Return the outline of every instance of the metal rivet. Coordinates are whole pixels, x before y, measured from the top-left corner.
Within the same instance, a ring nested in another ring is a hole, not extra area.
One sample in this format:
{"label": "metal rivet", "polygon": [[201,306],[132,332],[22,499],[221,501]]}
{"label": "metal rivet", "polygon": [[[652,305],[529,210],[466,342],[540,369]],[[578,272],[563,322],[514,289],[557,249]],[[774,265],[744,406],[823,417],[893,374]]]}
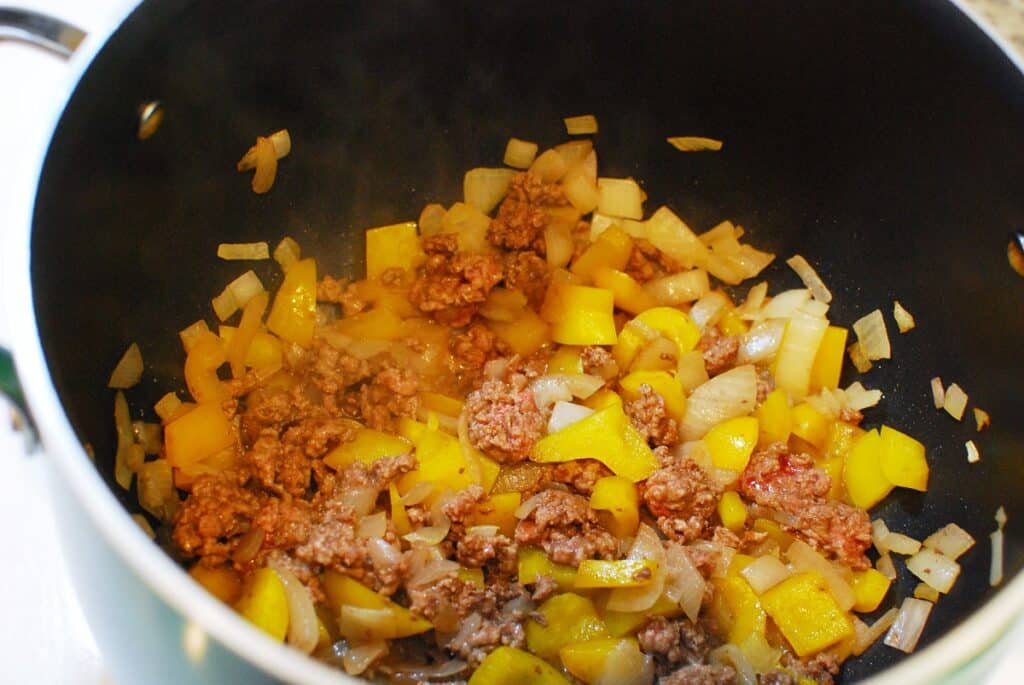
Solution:
{"label": "metal rivet", "polygon": [[137,134],[139,140],[144,140],[149,138],[156,133],[163,119],[164,111],[159,100],[154,100],[142,104],[139,108],[139,122]]}

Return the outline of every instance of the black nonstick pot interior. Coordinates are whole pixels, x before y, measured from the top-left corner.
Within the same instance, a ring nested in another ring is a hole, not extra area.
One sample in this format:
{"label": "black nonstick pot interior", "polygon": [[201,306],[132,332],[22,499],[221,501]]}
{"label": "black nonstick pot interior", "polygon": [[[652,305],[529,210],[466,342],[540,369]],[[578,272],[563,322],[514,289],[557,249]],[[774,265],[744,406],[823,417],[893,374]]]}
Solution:
{"label": "black nonstick pot interior", "polygon": [[[1024,224],[1024,77],[956,7],[933,1],[677,0],[673,2],[322,2],[251,0],[244,2],[152,2],[138,9],[99,56],[74,93],[49,150],[37,197],[31,254],[36,313],[50,369],[71,421],[126,507],[136,499],[112,485],[114,438],[107,375],[129,341],[139,342],[147,365],[145,381],[128,396],[140,415],[163,393],[181,386],[182,352],[175,332],[200,317],[215,322],[208,300],[242,269],[214,258],[217,243],[295,237],[328,273],[355,275],[361,269],[363,229],[415,217],[425,203],[461,200],[461,174],[472,166],[498,166],[510,135],[550,145],[565,140],[562,116],[593,112],[602,127],[596,138],[603,175],[642,178],[650,209],[666,203],[700,232],[727,217],[747,228],[752,243],[786,256],[804,254],[836,293],[829,318],[843,326],[897,298],[917,317],[918,329],[894,339],[894,356],[861,379],[886,393],[866,422],[901,427],[926,443],[933,474],[927,495],[901,490],[877,510],[892,529],[920,537],[953,520],[979,539],[954,590],[934,610],[922,644],[932,641],[989,600],[987,535],[999,504],[1008,510],[1007,572],[1015,575],[1024,563],[1024,484],[1021,380],[1024,283],[1006,264],[1007,234]],[[256,196],[233,164],[257,136],[286,126],[294,144],[269,195]],[[931,407],[929,378],[959,382],[994,421],[982,435]],[[153,139],[136,140],[137,107],[152,98],[162,101],[167,117]],[[718,154],[680,154],[663,141],[669,135],[708,135],[726,141]],[[880,644],[844,669],[849,681],[875,673],[900,657]],[[767,272],[775,290],[800,284],[779,259]],[[966,464],[963,442],[973,437],[982,451],[981,464]],[[895,596],[907,596],[917,582],[904,571]],[[271,288],[275,270],[268,263],[256,270]]]}

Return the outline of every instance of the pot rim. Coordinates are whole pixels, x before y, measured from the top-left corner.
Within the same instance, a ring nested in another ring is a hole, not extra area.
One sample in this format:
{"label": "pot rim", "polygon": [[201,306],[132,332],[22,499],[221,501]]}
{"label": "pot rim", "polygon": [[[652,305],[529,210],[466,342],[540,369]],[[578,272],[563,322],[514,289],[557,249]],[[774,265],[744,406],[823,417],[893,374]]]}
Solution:
{"label": "pot rim", "polygon": [[[148,538],[120,504],[88,458],[62,406],[48,370],[35,319],[30,270],[30,239],[36,193],[46,156],[39,155],[29,172],[20,176],[13,193],[12,214],[3,257],[3,296],[17,371],[47,454],[111,549],[168,605],[186,617],[186,627],[199,627],[237,655],[283,681],[332,685],[363,682],[270,639],[193,581],[186,572]],[[983,606],[935,642],[867,681],[873,685],[928,683],[966,668],[1010,630],[1024,607],[1024,573],[1020,573]],[[98,21],[70,61],[66,81],[54,100],[48,124],[41,132],[34,149],[46,151],[77,84],[111,36],[142,0],[118,0]],[[1018,56],[1007,40],[993,30],[964,0],[948,0],[990,38],[1023,75],[1024,59]]]}

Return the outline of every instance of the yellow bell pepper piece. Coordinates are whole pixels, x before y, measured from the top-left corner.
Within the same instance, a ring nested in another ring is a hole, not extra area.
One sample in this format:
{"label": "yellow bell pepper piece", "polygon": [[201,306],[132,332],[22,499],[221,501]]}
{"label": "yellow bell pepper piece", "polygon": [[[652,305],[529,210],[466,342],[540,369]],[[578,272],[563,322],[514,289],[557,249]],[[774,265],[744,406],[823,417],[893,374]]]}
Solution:
{"label": "yellow bell pepper piece", "polygon": [[613,225],[604,231],[579,258],[574,261],[570,269],[573,274],[585,279],[594,279],[594,272],[602,268],[618,270],[624,269],[629,260],[633,245],[633,240],[624,230],[617,225]]}
{"label": "yellow bell pepper piece", "polygon": [[863,571],[853,573],[851,584],[855,597],[854,610],[858,612],[871,612],[878,608],[890,588],[891,580],[874,568],[869,568]]}
{"label": "yellow bell pepper piece", "polygon": [[418,395],[420,410],[432,411],[445,416],[454,417],[458,417],[462,410],[463,402],[452,397],[438,393],[430,392],[422,392]]}
{"label": "yellow bell pepper piece", "polygon": [[254,571],[242,596],[235,605],[236,611],[254,625],[278,641],[283,641],[289,625],[289,614],[287,598],[283,584],[276,572],[265,567]]}
{"label": "yellow bell pepper piece", "polygon": [[925,446],[910,436],[888,426],[882,426],[880,433],[880,463],[885,477],[896,486],[905,487],[926,492],[929,473],[929,469],[925,456]]}
{"label": "yellow bell pepper piece", "polygon": [[517,492],[507,492],[503,493],[493,494],[477,505],[476,511],[472,517],[472,525],[496,525],[502,534],[513,538],[518,521],[514,513],[521,503],[521,494]]}
{"label": "yellow bell pepper piece", "polygon": [[766,615],[757,596],[743,577],[731,573],[725,577],[712,579],[715,590],[710,610],[711,615],[722,633],[721,637],[729,642],[740,644],[752,634],[764,635],[766,623]]}
{"label": "yellow bell pepper piece", "polygon": [[787,442],[792,429],[792,415],[787,393],[781,389],[775,389],[770,393],[756,410],[755,415],[759,424],[759,445],[764,446],[777,442]]}
{"label": "yellow bell pepper piece", "polygon": [[457,572],[457,577],[461,580],[465,582],[471,583],[482,589],[485,587],[483,570],[480,568],[468,568],[460,566]]}
{"label": "yellow bell pepper piece", "polygon": [[189,575],[208,591],[226,604],[233,605],[241,596],[243,589],[243,583],[238,573],[228,566],[210,567],[197,563],[189,571]]}
{"label": "yellow bell pepper piece", "polygon": [[605,673],[609,659],[619,661],[625,659],[642,664],[644,658],[635,639],[631,638],[607,638],[568,645],[559,650],[559,657],[565,669],[588,685],[598,685],[606,681]]}
{"label": "yellow bell pepper piece", "polygon": [[518,548],[518,579],[521,584],[532,584],[536,582],[538,576],[542,575],[552,577],[560,589],[565,590],[572,589],[575,585],[576,569],[570,566],[552,562],[541,549],[535,547],[523,546]]}
{"label": "yellow bell pepper piece", "polygon": [[378,279],[369,278],[356,281],[349,285],[348,289],[358,300],[372,304],[376,308],[386,308],[403,318],[417,317],[418,311],[411,303],[408,298],[409,288],[398,285],[386,285]]}
{"label": "yellow bell pepper piece", "polygon": [[640,386],[646,384],[665,401],[666,409],[671,417],[677,421],[681,421],[686,411],[686,398],[682,387],[674,375],[667,371],[634,371],[620,380],[620,385],[624,398],[632,400],[638,398],[640,394]]}
{"label": "yellow bell pepper piece", "polygon": [[245,372],[245,361],[249,353],[253,341],[260,327],[263,314],[269,302],[269,296],[265,291],[252,297],[244,308],[239,326],[226,349],[226,355],[234,378],[241,378]]}
{"label": "yellow bell pepper piece", "polygon": [[271,310],[267,320],[267,328],[281,339],[306,347],[311,346],[316,322],[316,302],[317,268],[314,258],[307,258],[294,263],[287,271],[283,281],[275,296]]}
{"label": "yellow bell pepper piece", "polygon": [[368,278],[376,278],[389,268],[396,268],[411,272],[426,258],[421,248],[416,222],[406,222],[366,230],[366,272]]}
{"label": "yellow bell pepper piece", "polygon": [[349,605],[363,608],[382,609],[388,608],[390,600],[348,576],[333,570],[327,570],[321,577],[321,584],[329,602],[335,609],[343,605]]}
{"label": "yellow bell pepper piece", "polygon": [[808,403],[804,402],[792,407],[792,434],[804,440],[820,450],[825,444],[829,433],[829,419]]}
{"label": "yellow bell pepper piece", "polygon": [[845,456],[841,456],[826,458],[819,461],[816,466],[826,473],[831,478],[831,486],[828,495],[829,499],[840,500],[844,499],[844,492],[843,473],[845,466]]}
{"label": "yellow bell pepper piece", "polygon": [[625,272],[615,269],[604,267],[599,267],[593,271],[592,276],[595,286],[611,291],[613,295],[615,306],[629,313],[638,314],[646,310],[658,306],[658,301],[635,280]]}
{"label": "yellow bell pepper piece", "polygon": [[614,308],[614,299],[611,291],[585,286],[553,283],[549,288],[551,291],[542,308],[541,315],[551,326],[551,339],[559,343],[571,345],[608,345],[615,344],[617,336],[613,314]]}
{"label": "yellow bell pepper piece", "polygon": [[734,532],[742,531],[745,525],[748,513],[745,505],[739,495],[734,491],[726,491],[721,497],[717,506],[718,513],[723,525],[730,530]]}
{"label": "yellow bell pepper piece", "polygon": [[816,573],[810,572],[792,576],[764,593],[761,597],[762,605],[799,657],[805,657],[818,652],[853,634],[853,625],[848,615],[842,611],[828,590],[824,580]]}
{"label": "yellow bell pepper piece", "polygon": [[583,401],[584,405],[596,411],[615,405],[622,406],[622,399],[620,395],[607,388],[602,388]]}
{"label": "yellow bell pepper piece", "polygon": [[[260,370],[277,369],[282,366],[282,349],[280,341],[273,335],[263,331],[257,331],[252,340],[245,357],[245,366]],[[237,328],[230,326],[221,325],[218,329],[218,334],[222,341],[225,349],[229,347]]]}
{"label": "yellow bell pepper piece", "polygon": [[745,468],[758,441],[758,419],[747,416],[733,418],[720,423],[715,426],[704,436],[703,441],[715,467],[739,472]]}
{"label": "yellow bell pepper piece", "polygon": [[570,685],[568,680],[547,662],[525,651],[511,647],[503,646],[497,648],[486,657],[473,673],[467,685],[520,685],[524,683],[530,683],[534,685]]}
{"label": "yellow bell pepper piece", "polygon": [[867,510],[883,499],[893,489],[893,484],[886,478],[880,462],[881,442],[878,430],[871,430],[860,436],[852,446],[846,456],[843,473],[843,482],[851,504]]}
{"label": "yellow bell pepper piece", "polygon": [[636,487],[633,482],[621,476],[610,476],[601,478],[595,483],[590,499],[590,507],[595,510],[609,512],[609,530],[617,537],[623,539],[633,537],[636,533],[639,522],[639,498]]}
{"label": "yellow bell pepper piece", "polygon": [[595,639],[609,637],[606,627],[598,615],[591,600],[575,593],[564,593],[553,596],[538,607],[536,612],[544,618],[544,625],[532,619],[528,620],[525,627],[527,645],[530,652],[545,659],[555,659],[560,649],[569,644]]}
{"label": "yellow bell pepper piece", "polygon": [[235,434],[231,424],[217,404],[202,404],[166,425],[164,431],[164,443],[168,462],[177,469],[191,470],[205,459],[235,444]]}
{"label": "yellow bell pepper piece", "polygon": [[351,441],[345,442],[336,447],[324,457],[324,463],[339,471],[357,461],[368,465],[384,457],[394,457],[412,452],[410,441],[402,437],[367,428],[361,428],[356,432],[355,436]]}
{"label": "yellow bell pepper piece", "polygon": [[373,309],[348,316],[335,322],[334,327],[338,332],[356,339],[385,340],[396,340],[406,337],[406,330],[400,317],[390,309],[378,307]]}
{"label": "yellow bell pepper piece", "polygon": [[581,348],[574,346],[559,346],[549,358],[546,371],[547,374],[574,374],[578,375],[583,373],[583,366],[581,358]]}
{"label": "yellow bell pepper piece", "polygon": [[575,588],[582,589],[628,587],[640,587],[648,585],[652,580],[658,567],[657,562],[645,559],[626,559],[618,561],[591,560],[581,560],[577,573]]}
{"label": "yellow bell pepper piece", "polygon": [[829,425],[828,435],[823,450],[823,457],[827,459],[838,457],[845,457],[856,440],[864,431],[858,427],[843,421],[836,421]]}
{"label": "yellow bell pepper piece", "polygon": [[612,352],[620,369],[628,369],[640,348],[649,341],[651,332],[659,334],[675,343],[678,350],[678,355],[682,355],[694,349],[700,338],[700,331],[686,313],[672,307],[663,306],[649,309],[641,313],[625,326],[621,335],[621,339]]}
{"label": "yellow bell pepper piece", "polygon": [[432,629],[432,624],[423,618],[415,617],[410,610],[395,603],[355,580],[338,572],[328,570],[321,576],[321,583],[332,607],[339,612],[339,630],[344,637],[355,640],[394,639],[419,634]]}
{"label": "yellow bell pepper piece", "polygon": [[652,451],[627,418],[621,405],[612,405],[539,440],[532,449],[531,460],[542,463],[561,462],[587,458],[594,458],[603,463],[616,474],[635,482],[646,479],[659,467],[658,462]]}
{"label": "yellow bell pepper piece", "polygon": [[476,459],[479,467],[480,484],[484,491],[488,493],[492,490],[500,472],[502,466],[498,462],[474,449]]}
{"label": "yellow bell pepper piece", "polygon": [[778,544],[783,551],[787,549],[794,539],[791,535],[781,528],[779,524],[770,519],[758,518],[753,522],[753,529],[758,532],[762,532],[768,535],[769,538]]}
{"label": "yellow bell pepper piece", "polygon": [[653,616],[657,615],[669,617],[677,616],[683,614],[678,602],[673,602],[662,594],[651,608],[644,611],[630,612],[622,612],[607,610],[600,612],[610,634],[614,637],[621,637],[634,633]]}
{"label": "yellow bell pepper piece", "polygon": [[412,526],[404,503],[395,484],[393,483],[389,485],[389,499],[391,510],[391,520],[397,534],[402,536],[412,532]]}
{"label": "yellow bell pepper piece", "polygon": [[475,483],[479,483],[480,473],[479,465],[470,462],[463,450],[458,439],[440,430],[435,417],[413,441],[416,448],[418,467],[413,471],[404,474],[398,482],[399,491],[404,494],[420,482],[430,482],[437,486],[426,500],[428,507],[447,489],[459,491]]}
{"label": "yellow bell pepper piece", "polygon": [[726,311],[719,319],[717,324],[723,335],[728,336],[737,336],[745,334],[749,329],[749,324],[745,321],[736,313],[736,309],[733,308]]}
{"label": "yellow bell pepper piece", "polygon": [[486,326],[503,342],[510,346],[513,352],[522,356],[527,356],[535,352],[551,340],[551,330],[547,322],[531,309],[527,308],[519,319],[511,322],[488,321]]}
{"label": "yellow bell pepper piece", "polygon": [[218,404],[228,399],[230,394],[227,388],[217,375],[217,369],[227,361],[222,342],[219,338],[208,332],[200,335],[186,357],[184,368],[185,381],[190,393],[197,403],[211,403]]}
{"label": "yellow bell pepper piece", "polygon": [[828,326],[818,348],[811,371],[810,384],[810,393],[817,393],[821,388],[836,389],[839,384],[846,349],[847,329],[834,326]]}

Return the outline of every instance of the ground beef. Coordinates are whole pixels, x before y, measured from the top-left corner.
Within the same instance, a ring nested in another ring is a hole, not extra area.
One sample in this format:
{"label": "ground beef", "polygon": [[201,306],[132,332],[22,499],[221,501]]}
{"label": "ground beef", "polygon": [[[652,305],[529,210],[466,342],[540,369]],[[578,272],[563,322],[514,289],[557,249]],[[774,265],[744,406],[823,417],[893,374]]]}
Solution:
{"label": "ground beef", "polygon": [[440,234],[423,239],[423,247],[428,256],[422,268],[421,275],[412,285],[409,295],[409,301],[422,312],[432,316],[439,322],[454,327],[466,326],[486,299],[491,290],[502,278],[502,263],[496,255],[471,254],[458,251],[457,235],[453,234]]}
{"label": "ground beef", "polygon": [[678,273],[681,269],[680,265],[645,239],[638,239],[634,241],[632,250],[625,268],[626,273],[638,281],[642,283],[667,274]]}
{"label": "ground beef", "polygon": [[477,372],[481,371],[488,362],[502,355],[507,348],[486,325],[475,321],[463,332],[452,336],[449,341],[449,347],[453,370],[475,378],[479,377]]}
{"label": "ground beef", "polygon": [[419,406],[417,394],[419,389],[419,376],[409,369],[390,366],[375,374],[371,381],[359,386],[359,413],[367,425],[373,429],[393,432],[400,417],[415,417]]}
{"label": "ground beef", "polygon": [[706,371],[710,377],[720,374],[734,366],[739,350],[740,339],[736,336],[723,336],[717,327],[711,327],[703,335],[699,343],[698,347],[702,352]]}
{"label": "ground beef", "polygon": [[654,472],[643,485],[643,500],[649,511],[656,516],[659,529],[668,537],[683,542],[695,540],[701,536],[716,509],[719,489],[702,468],[694,460],[682,459],[663,467]]}
{"label": "ground beef", "polygon": [[856,426],[860,424],[864,417],[862,413],[858,410],[847,407],[844,407],[839,414],[839,419],[845,422]]}
{"label": "ground beef", "polygon": [[456,557],[460,564],[467,567],[479,568],[489,566],[505,576],[515,575],[517,568],[517,546],[513,541],[504,535],[498,534],[491,536],[486,536],[474,533],[469,533],[461,538],[457,543],[456,550]]}
{"label": "ground beef", "polygon": [[740,494],[762,506],[774,509],[792,517],[791,524],[786,526],[787,531],[801,538],[819,550],[856,570],[862,570],[871,565],[864,553],[871,543],[871,530],[869,517],[863,510],[840,502],[825,499],[831,487],[831,478],[823,471],[814,467],[814,460],[806,454],[791,454],[783,443],[777,443],[753,454],[739,481]]}
{"label": "ground beef", "polygon": [[636,635],[641,651],[655,657],[659,672],[664,673],[670,672],[683,664],[700,664],[706,661],[708,653],[714,647],[707,632],[701,624],[695,624],[685,617],[670,619],[663,616],[655,616],[642,626]]}
{"label": "ground beef", "polygon": [[668,416],[665,400],[659,395],[647,384],[640,384],[640,397],[626,402],[623,408],[634,426],[646,440],[656,446],[664,446],[669,447],[678,443],[680,438],[677,423],[674,419]]}
{"label": "ground beef", "polygon": [[[311,355],[312,361],[308,373],[309,382],[320,392],[325,410],[333,415],[337,415],[339,411],[338,396],[348,388],[369,378],[374,371],[369,361],[357,358],[338,350],[321,340],[315,340]],[[292,392],[290,398],[295,399],[296,393]]]}
{"label": "ground beef", "polygon": [[742,552],[747,553],[755,549],[768,537],[766,533],[752,530],[745,530],[738,534],[722,526],[716,526],[711,537],[712,542],[729,547]]}
{"label": "ground beef", "polygon": [[764,367],[756,366],[757,378],[757,387],[756,402],[760,405],[774,389],[774,377],[770,370]]}
{"label": "ground beef", "polygon": [[582,349],[580,355],[584,373],[600,375],[604,378],[612,378],[618,375],[618,368],[616,363],[610,352],[607,348],[599,346],[587,346]]}
{"label": "ground beef", "polygon": [[833,685],[834,677],[840,672],[840,663],[834,655],[824,652],[805,660],[801,660],[788,653],[784,653],[781,660],[783,668],[772,672],[758,676],[758,685],[795,685],[806,680],[810,680],[820,685]]}
{"label": "ground beef", "polygon": [[501,462],[518,462],[526,459],[537,440],[541,437],[545,424],[544,416],[535,404],[532,393],[526,385],[526,377],[514,374],[509,383],[494,379],[487,379],[480,388],[467,396],[464,409],[469,419],[468,431],[469,439],[475,447]]}
{"label": "ground beef", "polygon": [[658,680],[658,685],[732,685],[736,678],[736,671],[730,666],[696,664],[685,666]]}
{"label": "ground beef", "polygon": [[249,475],[240,471],[227,471],[198,477],[178,513],[174,525],[172,538],[177,547],[188,557],[200,557],[204,564],[214,567],[223,564],[233,551],[239,537],[249,531],[253,519],[261,507],[262,498],[244,487]]}
{"label": "ground beef", "polygon": [[340,304],[343,298],[343,295],[350,283],[350,279],[344,278],[336,279],[329,275],[324,275],[321,280],[317,283],[317,301]]}
{"label": "ground beef", "polygon": [[580,494],[588,496],[592,493],[596,482],[602,478],[613,475],[612,471],[598,461],[590,459],[570,461],[552,465],[549,475],[550,480],[569,485]]}
{"label": "ground beef", "polygon": [[504,260],[504,279],[507,287],[521,291],[527,298],[529,305],[534,308],[538,308],[545,296],[550,280],[551,270],[544,258],[531,251],[517,251],[506,254]]}
{"label": "ground beef", "polygon": [[526,172],[521,172],[512,177],[507,195],[500,206],[497,214],[490,224],[487,234],[488,240],[497,247],[513,250],[533,250],[542,254],[545,246],[543,232],[548,223],[548,214],[542,210],[546,206],[563,206],[568,203],[561,188],[558,184],[545,183],[538,177]]}
{"label": "ground beef", "polygon": [[534,588],[531,597],[535,603],[540,603],[557,593],[559,589],[558,583],[553,577],[541,574],[536,576],[534,583]]}
{"label": "ground beef", "polygon": [[497,619],[482,619],[469,625],[464,637],[455,638],[447,644],[447,648],[453,652],[455,656],[466,661],[471,668],[475,668],[495,649],[500,646],[506,646],[522,649],[526,648],[526,635],[522,618],[502,617]]}
{"label": "ground beef", "polygon": [[537,494],[537,504],[528,515],[520,520],[516,529],[515,539],[518,544],[541,546],[552,561],[577,567],[582,560],[598,557],[604,559],[613,559],[618,547],[616,537],[600,526],[597,516],[583,497],[563,491],[551,489]]}

